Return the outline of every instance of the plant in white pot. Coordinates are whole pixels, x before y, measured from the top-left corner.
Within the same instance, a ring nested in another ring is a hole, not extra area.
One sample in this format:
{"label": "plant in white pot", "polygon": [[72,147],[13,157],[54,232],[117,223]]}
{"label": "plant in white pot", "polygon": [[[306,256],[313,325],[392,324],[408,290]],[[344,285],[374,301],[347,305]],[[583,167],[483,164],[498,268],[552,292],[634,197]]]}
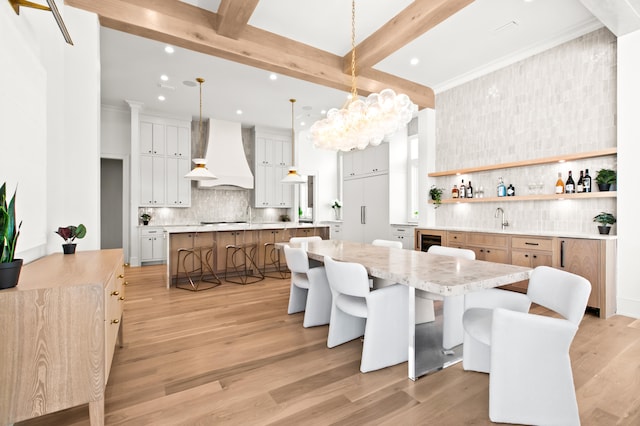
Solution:
{"label": "plant in white pot", "polygon": [[6,181],[0,188],[0,236],[2,240],[0,256],[0,289],[11,288],[16,286],[18,282],[23,260],[14,258],[16,245],[20,232],[22,221],[16,227],[15,208],[15,201],[17,189],[8,204],[6,197]]}
{"label": "plant in white pot", "polygon": [[606,212],[601,212],[593,218],[593,221],[599,223],[598,229],[600,234],[609,234],[610,230],[610,226],[616,223],[616,219],[614,215],[610,213]]}
{"label": "plant in white pot", "polygon": [[71,254],[75,253],[76,245],[73,241],[77,238],[82,239],[86,234],[86,227],[82,224],[76,226],[72,226],[60,227],[54,232],[62,237],[66,242],[62,245],[64,254]]}

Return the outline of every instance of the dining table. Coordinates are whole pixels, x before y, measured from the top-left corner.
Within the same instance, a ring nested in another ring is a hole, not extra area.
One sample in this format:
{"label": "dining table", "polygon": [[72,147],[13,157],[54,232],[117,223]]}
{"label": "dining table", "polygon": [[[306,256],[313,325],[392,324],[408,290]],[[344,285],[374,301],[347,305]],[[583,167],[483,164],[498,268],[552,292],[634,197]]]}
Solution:
{"label": "dining table", "polygon": [[286,244],[305,249],[309,258],[314,261],[323,262],[325,255],[337,261],[358,263],[364,266],[370,276],[392,281],[407,286],[409,293],[409,310],[407,314],[407,325],[409,329],[408,362],[408,377],[413,380],[462,361],[463,344],[451,348],[442,348],[442,309],[436,309],[436,317],[434,321],[422,324],[415,324],[415,306],[416,292],[420,290],[446,297],[463,295],[468,293],[510,284],[528,279],[533,269],[527,267],[477,260],[470,260],[407,249],[393,248],[343,240],[321,240],[292,243],[279,243],[280,247]]}

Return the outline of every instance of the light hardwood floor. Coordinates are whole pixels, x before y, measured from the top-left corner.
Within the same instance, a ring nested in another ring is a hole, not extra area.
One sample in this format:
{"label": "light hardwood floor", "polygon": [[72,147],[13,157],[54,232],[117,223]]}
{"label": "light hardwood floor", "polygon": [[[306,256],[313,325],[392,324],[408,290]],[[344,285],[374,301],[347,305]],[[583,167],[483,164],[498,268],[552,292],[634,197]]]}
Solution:
{"label": "light hardwood floor", "polygon": [[[106,392],[106,425],[330,425],[486,425],[491,423],[488,419],[488,375],[463,371],[459,364],[413,382],[407,378],[407,363],[366,374],[358,372],[362,345],[359,339],[329,350],[326,346],[327,326],[304,329],[302,325],[303,314],[286,315],[290,281],[271,279],[245,286],[225,282],[217,288],[196,293],[164,286],[164,265],[126,269],[127,289],[124,328],[125,346],[116,350]],[[620,316],[605,320],[587,314],[570,349],[582,425],[640,425],[640,321]],[[89,425],[87,405],[24,422],[18,425]]]}

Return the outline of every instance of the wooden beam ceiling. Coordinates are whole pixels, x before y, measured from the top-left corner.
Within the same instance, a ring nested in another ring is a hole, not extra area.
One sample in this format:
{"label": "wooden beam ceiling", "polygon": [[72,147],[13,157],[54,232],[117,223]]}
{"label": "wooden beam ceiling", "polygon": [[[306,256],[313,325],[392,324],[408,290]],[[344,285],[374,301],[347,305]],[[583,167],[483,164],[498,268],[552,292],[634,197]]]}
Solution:
{"label": "wooden beam ceiling", "polygon": [[[217,14],[176,0],[169,1],[145,0],[65,0],[65,4],[97,14],[103,26],[270,71],[349,92],[351,88],[350,54],[342,57],[251,26],[247,24],[259,0],[222,0]],[[469,0],[417,0],[360,44],[357,51],[358,74],[357,87],[359,94],[366,95],[387,88],[406,94],[421,108],[434,108],[434,94],[431,88],[373,69],[373,65],[473,1]],[[345,72],[345,58],[349,56],[349,67]]]}

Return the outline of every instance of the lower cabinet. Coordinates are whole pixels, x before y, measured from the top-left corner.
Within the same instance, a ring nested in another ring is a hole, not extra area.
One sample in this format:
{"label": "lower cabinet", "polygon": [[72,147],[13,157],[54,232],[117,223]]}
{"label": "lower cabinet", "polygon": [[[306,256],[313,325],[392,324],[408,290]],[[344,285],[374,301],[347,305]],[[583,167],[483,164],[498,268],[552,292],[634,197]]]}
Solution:
{"label": "lower cabinet", "polygon": [[499,263],[509,263],[509,237],[501,234],[477,233],[469,233],[466,237],[466,248],[474,251],[476,255],[476,260],[481,260]]}
{"label": "lower cabinet", "polygon": [[415,244],[414,239],[415,237],[414,226],[403,226],[397,225],[391,227],[391,240],[399,241],[403,244],[403,249],[407,249],[412,250]]}
{"label": "lower cabinet", "polygon": [[139,233],[140,237],[140,259],[141,263],[154,262],[166,262],[166,236],[162,227],[145,227],[140,229]]}
{"label": "lower cabinet", "polygon": [[[540,266],[553,266],[553,239],[549,238],[527,237],[528,236],[518,237],[511,237],[511,264],[533,268]],[[521,292],[527,292],[528,281],[523,281],[504,287]]]}

